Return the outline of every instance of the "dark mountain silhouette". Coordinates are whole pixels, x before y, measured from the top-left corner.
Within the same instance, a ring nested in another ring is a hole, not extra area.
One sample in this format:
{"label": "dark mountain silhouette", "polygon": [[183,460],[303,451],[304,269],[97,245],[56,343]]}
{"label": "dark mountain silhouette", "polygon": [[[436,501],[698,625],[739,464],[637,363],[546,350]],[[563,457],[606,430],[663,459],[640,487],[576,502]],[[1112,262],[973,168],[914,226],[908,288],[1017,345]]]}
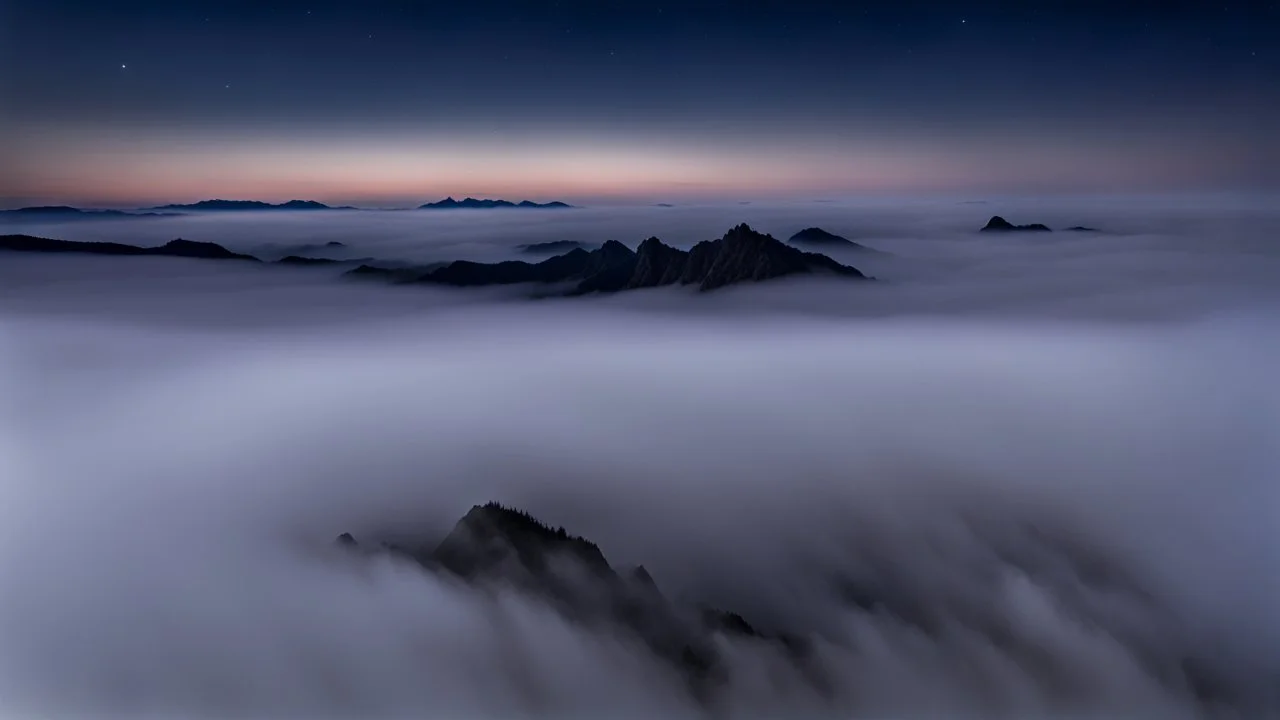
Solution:
{"label": "dark mountain silhouette", "polygon": [[317,257],[302,255],[288,255],[274,260],[275,264],[302,266],[335,265],[355,265],[362,266],[367,263],[375,262],[374,258],[369,257],[353,258],[339,258]]}
{"label": "dark mountain silhouette", "polygon": [[466,198],[460,201],[448,196],[443,200],[421,205],[418,209],[487,209],[510,208],[533,209],[562,209],[574,207],[568,204],[557,201],[545,203],[538,203],[526,200],[516,203],[507,200]]}
{"label": "dark mountain silhouette", "polygon": [[683,674],[693,695],[707,702],[712,699],[716,685],[727,678],[728,670],[715,646],[715,634],[774,644],[800,667],[808,669],[811,682],[821,690],[825,685],[805,642],[799,638],[762,632],[736,613],[699,606],[682,606],[667,600],[648,571],[641,566],[622,574],[613,569],[596,543],[543,523],[522,510],[492,502],[472,507],[437,546],[410,547],[385,542],[366,550],[349,532],[338,536],[333,544],[345,552],[389,553],[413,562],[429,572],[453,576],[478,587],[514,586],[550,604],[570,621],[629,633]]}
{"label": "dark mountain silhouette", "polygon": [[163,256],[212,259],[261,261],[250,255],[235,253],[217,244],[177,239],[158,247],[142,247],[110,242],[79,242],[41,238],[24,235],[0,235],[0,250],[43,253],[81,253],[118,256]]}
{"label": "dark mountain silhouette", "polygon": [[700,242],[687,252],[666,245],[656,238],[649,238],[635,251],[612,239],[595,250],[575,249],[539,262],[507,261],[496,263],[458,261],[415,275],[405,271],[389,271],[365,266],[352,271],[352,275],[383,276],[395,281],[447,285],[461,287],[531,283],[568,285],[567,295],[576,295],[672,285],[697,285],[703,292],[742,282],[754,282],[792,275],[820,273],[862,279],[867,277],[859,271],[820,254],[803,252],[743,224],[732,229],[718,240]]}
{"label": "dark mountain silhouette", "polygon": [[670,203],[656,203],[655,206],[656,207],[670,208],[675,207],[675,205]]}
{"label": "dark mountain silhouette", "polygon": [[812,227],[801,230],[789,238],[788,242],[795,245],[822,247],[829,247],[835,249],[858,250],[871,251],[873,249],[816,227]]}
{"label": "dark mountain silhouette", "polygon": [[585,248],[584,244],[577,241],[567,240],[558,240],[549,242],[526,244],[518,246],[521,251],[527,254],[538,254],[561,253],[580,248]]}
{"label": "dark mountain silhouette", "polygon": [[211,199],[189,204],[173,204],[161,206],[153,209],[160,210],[216,211],[279,210],[339,210],[356,209],[349,207],[332,207],[315,201],[293,200],[284,203],[274,204],[259,201]]}
{"label": "dark mountain silhouette", "polygon": [[255,247],[255,253],[265,259],[274,259],[278,261],[290,256],[319,259],[337,259],[331,253],[340,253],[347,247],[344,243],[336,241],[331,241],[324,243],[307,243],[295,245],[279,245],[265,244]]}
{"label": "dark mountain silhouette", "polygon": [[[715,711],[726,682],[740,680],[720,649],[723,640],[771,652],[790,663],[812,690],[830,699],[836,686],[810,638],[755,622],[730,608],[670,599],[644,566],[615,570],[597,543],[541,521],[523,510],[491,502],[472,507],[441,540],[362,543],[345,531],[332,541],[332,555],[353,562],[390,554],[429,574],[465,584],[479,593],[517,589],[532,601],[544,603],[567,621],[644,647],[682,676],[691,695]],[[852,553],[850,567],[821,570],[848,610],[911,628],[923,642],[959,627],[1046,683],[1061,683],[1074,658],[1057,656],[1037,632],[1023,633],[1009,623],[1006,614],[990,606],[988,595],[939,592],[931,581],[902,574],[874,542]],[[1141,586],[1085,540],[1030,527],[1002,539],[986,538],[1001,561],[1052,590],[1068,574],[1069,587],[1078,588],[1078,582],[1119,601],[1123,597],[1150,612],[1165,612]],[[1214,670],[1214,661],[1193,647],[1170,646],[1152,654],[1144,641],[1107,620],[1109,613],[1089,610],[1082,617],[1102,620],[1097,629],[1135,651],[1131,657],[1152,677],[1206,702],[1235,705],[1253,689],[1235,685]],[[1054,595],[1064,602],[1063,612],[1092,606],[1092,600],[1067,593]],[[973,580],[1002,588],[1002,574]],[[863,648],[855,637],[849,649],[876,651],[878,639]]]}
{"label": "dark mountain silhouette", "polygon": [[1048,232],[1052,230],[1048,227],[1039,223],[1024,225],[1014,225],[1003,218],[999,216],[993,216],[986,225],[980,230],[986,232]]}
{"label": "dark mountain silhouette", "polygon": [[0,218],[8,219],[57,220],[98,219],[149,217],[171,217],[180,215],[180,213],[132,212],[116,210],[89,210],[66,206],[34,206],[10,210],[0,211]]}
{"label": "dark mountain silhouette", "polygon": [[1074,232],[1100,232],[1097,229],[1088,227],[1080,226],[1074,226],[1067,229],[1067,231]]}
{"label": "dark mountain silhouette", "polygon": [[345,275],[355,278],[377,279],[397,284],[405,284],[415,282],[425,274],[449,264],[447,263],[436,263],[422,266],[414,265],[397,265],[385,263],[380,261],[377,265],[366,263],[346,272]]}
{"label": "dark mountain silhouette", "polygon": [[337,241],[331,241],[321,244],[304,244],[291,247],[296,252],[322,251],[334,249],[338,249],[347,247],[344,243]]}
{"label": "dark mountain silhouette", "polygon": [[289,255],[275,261],[276,263],[288,265],[323,265],[338,264],[345,261],[329,258],[318,258],[293,255]]}
{"label": "dark mountain silhouette", "polygon": [[557,556],[571,559],[594,576],[612,580],[618,578],[597,545],[581,537],[568,534],[563,527],[553,528],[542,523],[526,512],[491,502],[471,509],[432,553],[431,562],[459,576],[467,578],[525,572],[536,578],[544,578],[556,572],[552,564]]}

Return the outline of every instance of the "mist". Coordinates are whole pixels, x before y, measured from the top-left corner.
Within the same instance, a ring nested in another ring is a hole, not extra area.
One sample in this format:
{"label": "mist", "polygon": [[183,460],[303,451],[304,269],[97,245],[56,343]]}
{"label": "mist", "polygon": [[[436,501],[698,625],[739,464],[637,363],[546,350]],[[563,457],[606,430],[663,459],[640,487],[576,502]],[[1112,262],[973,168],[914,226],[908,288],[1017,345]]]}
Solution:
{"label": "mist", "polygon": [[[24,226],[22,232],[66,239],[158,244],[179,236],[262,254],[339,239],[346,255],[409,262],[517,257],[517,245],[554,239],[635,244],[652,234],[683,248],[743,221],[781,238],[815,224],[882,252],[831,255],[876,276],[878,282],[778,281],[701,294],[669,287],[601,297],[530,301],[511,289],[463,291],[350,282],[330,268],[238,267],[172,258],[0,256],[0,712],[23,716],[340,717],[1280,717],[1280,485],[1280,389],[1272,379],[1280,357],[1280,214],[1266,206],[1145,199],[1122,205],[1092,201],[832,203],[461,213],[236,214]],[[614,567],[644,563],[666,595],[733,609],[760,626],[811,638],[832,690],[817,693],[778,651],[757,642],[720,638],[731,672],[717,707],[689,698],[673,671],[624,634],[576,622],[522,591],[482,592],[388,557],[354,561],[330,547],[338,533],[440,540],[474,503],[506,502],[598,543]],[[1014,221],[1097,227],[1100,233],[987,236],[975,232],[994,213]],[[883,599],[860,604],[852,587]]]}

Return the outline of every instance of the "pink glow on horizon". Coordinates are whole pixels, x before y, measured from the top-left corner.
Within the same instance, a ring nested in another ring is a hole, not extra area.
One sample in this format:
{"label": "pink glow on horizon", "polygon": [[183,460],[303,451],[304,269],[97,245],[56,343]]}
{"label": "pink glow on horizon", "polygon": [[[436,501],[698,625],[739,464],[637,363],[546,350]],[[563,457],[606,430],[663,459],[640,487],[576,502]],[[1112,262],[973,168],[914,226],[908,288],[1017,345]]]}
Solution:
{"label": "pink glow on horizon", "polygon": [[1024,189],[1104,189],[1177,183],[1203,176],[1212,159],[1163,155],[1156,146],[1066,148],[1005,138],[964,143],[908,142],[903,140],[823,141],[817,138],[757,145],[730,137],[717,144],[598,140],[458,138],[451,141],[385,138],[375,140],[278,138],[266,139],[147,137],[86,132],[72,134],[32,132],[12,172],[0,179],[0,197],[38,198],[44,201],[134,206],[214,198],[267,200],[313,199],[334,204],[413,204],[450,195],[540,200],[591,198],[774,196],[799,194]]}

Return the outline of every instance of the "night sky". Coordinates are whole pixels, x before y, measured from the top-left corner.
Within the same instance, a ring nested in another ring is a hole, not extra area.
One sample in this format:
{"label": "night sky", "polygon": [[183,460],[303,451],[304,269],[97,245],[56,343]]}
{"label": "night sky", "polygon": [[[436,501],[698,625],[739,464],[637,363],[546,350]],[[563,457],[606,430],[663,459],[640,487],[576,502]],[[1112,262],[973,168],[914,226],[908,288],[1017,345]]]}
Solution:
{"label": "night sky", "polygon": [[1280,186],[1280,2],[988,2],[916,3],[687,1],[275,2],[0,0],[0,201],[6,206],[39,202],[128,205],[218,197],[392,205],[467,194],[541,200],[821,197],[874,193],[1087,192],[1265,189]]}

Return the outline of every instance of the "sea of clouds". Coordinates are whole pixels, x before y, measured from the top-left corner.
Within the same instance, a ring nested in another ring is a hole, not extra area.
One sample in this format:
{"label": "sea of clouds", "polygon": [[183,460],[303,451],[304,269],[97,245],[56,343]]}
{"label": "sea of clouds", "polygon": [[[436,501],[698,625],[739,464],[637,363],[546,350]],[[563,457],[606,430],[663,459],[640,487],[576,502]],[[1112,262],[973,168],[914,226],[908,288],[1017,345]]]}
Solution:
{"label": "sea of clouds", "polygon": [[[26,225],[12,231],[65,239],[159,244],[180,235],[266,256],[339,239],[349,255],[410,262],[512,258],[517,244],[563,239],[636,243],[653,234],[684,248],[744,221],[782,238],[814,224],[883,252],[836,255],[879,281],[788,280],[708,294],[674,287],[568,300],[525,301],[509,289],[460,291],[345,281],[336,270],[166,259],[0,254],[0,714],[17,717],[1022,717],[1280,718],[1280,383],[1280,211],[1249,202],[1148,200],[825,203],[558,211],[259,213]],[[615,566],[644,563],[667,595],[732,608],[759,626],[813,637],[834,692],[818,693],[772,648],[725,639],[732,677],[712,709],[692,701],[672,671],[619,633],[585,629],[516,591],[490,597],[386,560],[354,567],[329,550],[338,532],[442,537],[471,505],[497,499],[596,541]],[[1014,221],[1098,227],[1100,234],[977,234],[992,213]],[[849,599],[853,585],[881,598],[871,609]]]}

